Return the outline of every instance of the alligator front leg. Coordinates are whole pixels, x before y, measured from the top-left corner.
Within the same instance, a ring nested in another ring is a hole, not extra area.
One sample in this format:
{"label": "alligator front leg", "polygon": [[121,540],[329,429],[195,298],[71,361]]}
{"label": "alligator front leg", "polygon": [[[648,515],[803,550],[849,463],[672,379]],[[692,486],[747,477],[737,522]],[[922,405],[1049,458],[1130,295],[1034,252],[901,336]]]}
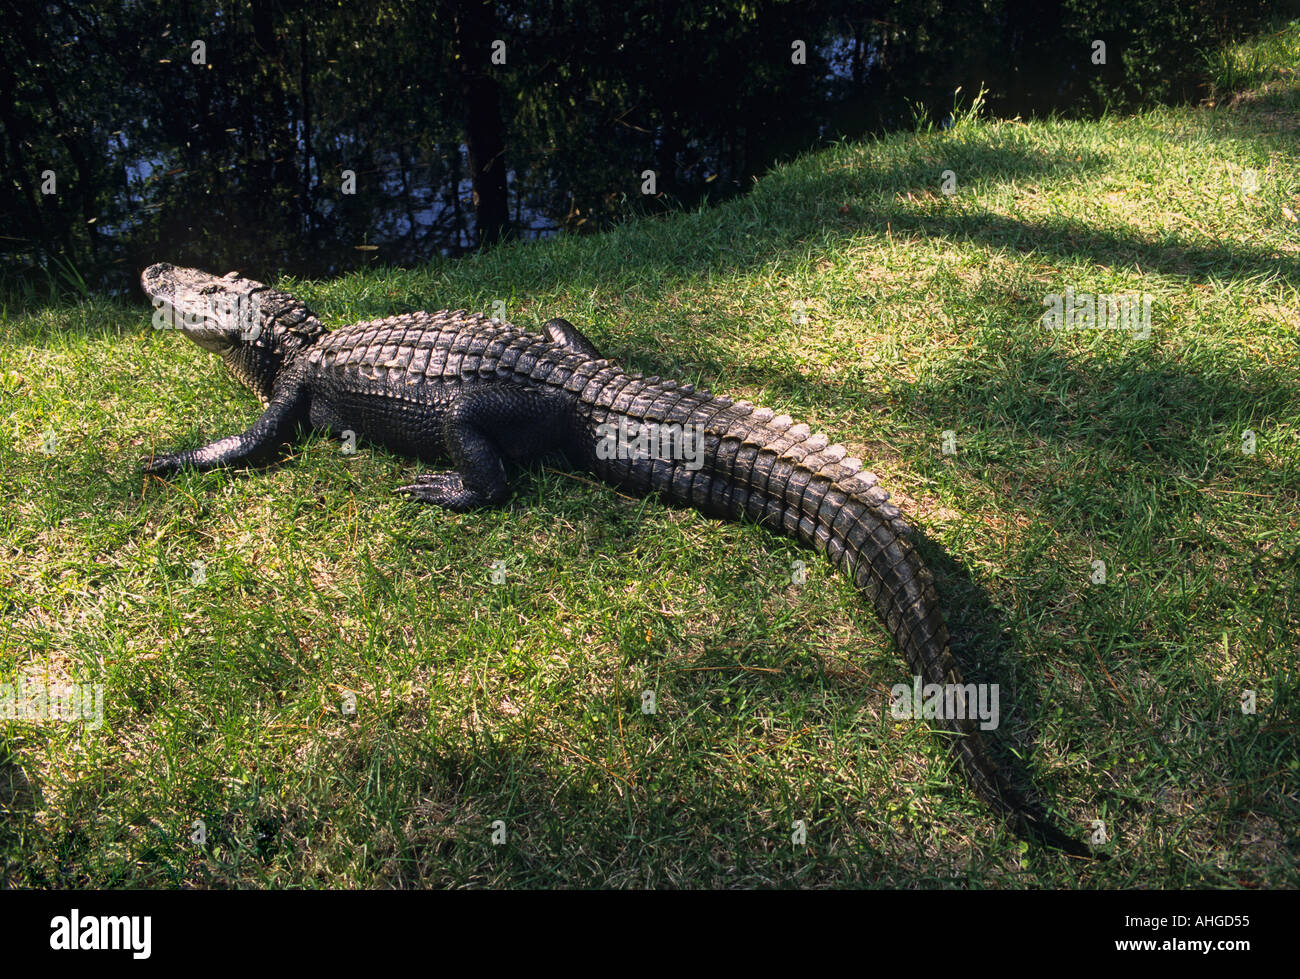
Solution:
{"label": "alligator front leg", "polygon": [[306,389],[299,385],[284,389],[274,396],[256,423],[243,433],[223,438],[197,449],[158,456],[143,466],[145,475],[171,475],[185,468],[204,471],[223,466],[257,465],[269,460],[283,445],[291,440],[298,423],[306,417]]}
{"label": "alligator front leg", "polygon": [[572,432],[573,399],[563,395],[510,385],[492,385],[466,391],[447,411],[443,425],[444,441],[455,470],[419,475],[414,483],[394,490],[416,500],[459,512],[502,504],[509,494],[504,462],[508,459],[516,462],[531,461],[564,446],[565,432]]}

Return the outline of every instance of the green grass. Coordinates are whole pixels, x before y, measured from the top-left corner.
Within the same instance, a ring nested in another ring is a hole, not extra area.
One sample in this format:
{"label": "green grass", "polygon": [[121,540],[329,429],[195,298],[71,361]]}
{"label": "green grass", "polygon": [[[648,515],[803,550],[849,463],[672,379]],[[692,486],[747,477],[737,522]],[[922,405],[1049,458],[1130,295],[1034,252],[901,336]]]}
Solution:
{"label": "green grass", "polygon": [[1279,80],[1294,81],[1300,71],[1300,32],[1292,24],[1264,36],[1237,43],[1215,52],[1206,61],[1215,88],[1227,95],[1264,86]]}
{"label": "green grass", "polygon": [[[1094,122],[976,122],[821,151],[768,175],[746,199],[593,237],[515,245],[460,262],[286,285],[334,324],[421,308],[506,306],[517,325],[566,315],[629,368],[691,380],[793,414],[855,447],[921,529],[967,677],[1002,685],[995,753],[1071,827],[1105,820],[1114,860],[1096,864],[1021,845],[967,789],[933,733],[889,718],[887,692],[907,671],[867,604],[821,559],[765,531],[627,498],[584,477],[540,467],[523,474],[506,510],[455,516],[401,502],[389,492],[418,470],[405,458],[312,437],[277,469],[142,481],[141,458],[244,428],[258,408],[215,359],[175,336],[150,330],[145,309],[103,301],[10,303],[2,310],[0,679],[103,684],[104,726],[0,720],[0,848],[5,886],[615,886],[1296,887],[1300,770],[1296,718],[1300,614],[1300,225],[1300,90],[1293,57],[1250,69],[1251,90],[1215,107],[1164,109]],[[1045,294],[1075,291],[1153,295],[1152,333],[1046,330],[1039,322]],[[791,844],[793,821],[806,820],[807,845]],[[640,712],[643,690],[657,692],[657,714]],[[1296,25],[1270,49],[1295,52]],[[957,194],[940,192],[941,171],[954,171]],[[1106,562],[1106,584],[1090,583],[1094,559]],[[943,431],[956,431],[957,454],[941,452]]]}

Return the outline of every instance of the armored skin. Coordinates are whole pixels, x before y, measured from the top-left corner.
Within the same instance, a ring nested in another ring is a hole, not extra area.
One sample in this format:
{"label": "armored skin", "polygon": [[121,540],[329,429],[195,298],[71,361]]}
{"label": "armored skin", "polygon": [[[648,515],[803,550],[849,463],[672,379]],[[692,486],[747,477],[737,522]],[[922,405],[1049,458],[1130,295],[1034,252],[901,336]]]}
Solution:
{"label": "armored skin", "polygon": [[[147,474],[267,463],[305,427],[341,436],[346,430],[395,452],[450,463],[452,468],[424,475],[398,491],[413,499],[458,511],[502,504],[508,496],[506,465],[555,455],[615,486],[724,519],[752,519],[821,552],[867,596],[921,683],[962,686],[932,577],[909,538],[910,526],[857,458],[787,416],[660,378],[627,373],[605,358],[571,323],[553,318],[538,335],[464,311],[415,312],[328,330],[313,313],[289,295],[233,273],[223,277],[158,263],[143,271],[142,283],[161,318],[224,359],[231,371],[260,397],[266,410],[249,429],[194,450],[159,456],[144,466]],[[1091,849],[1062,832],[1007,784],[987,753],[973,708],[935,721],[952,733],[951,745],[973,789],[1022,836],[1080,856],[1093,856]],[[614,432],[680,434],[679,451],[609,451]]]}

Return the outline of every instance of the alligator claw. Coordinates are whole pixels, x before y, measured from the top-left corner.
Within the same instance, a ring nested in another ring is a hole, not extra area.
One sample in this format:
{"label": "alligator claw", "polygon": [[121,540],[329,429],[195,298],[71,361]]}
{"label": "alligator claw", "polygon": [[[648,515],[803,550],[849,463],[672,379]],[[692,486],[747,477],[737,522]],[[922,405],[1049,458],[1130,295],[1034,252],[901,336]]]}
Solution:
{"label": "alligator claw", "polygon": [[393,491],[416,501],[429,504],[456,511],[465,511],[476,505],[477,501],[473,494],[466,490],[460,473],[450,472],[417,475],[415,483],[398,487]]}
{"label": "alligator claw", "polygon": [[179,454],[165,454],[153,458],[145,462],[142,466],[143,475],[168,476],[179,472],[182,467]]}

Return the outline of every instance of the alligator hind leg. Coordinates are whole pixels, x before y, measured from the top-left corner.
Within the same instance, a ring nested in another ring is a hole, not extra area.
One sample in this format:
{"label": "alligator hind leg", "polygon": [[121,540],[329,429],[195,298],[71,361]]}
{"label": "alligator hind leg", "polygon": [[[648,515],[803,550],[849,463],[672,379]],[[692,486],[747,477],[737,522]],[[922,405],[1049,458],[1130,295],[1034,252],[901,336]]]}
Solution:
{"label": "alligator hind leg", "polygon": [[543,328],[546,334],[552,342],[577,351],[593,359],[603,359],[601,354],[592,342],[575,326],[562,318],[554,318],[547,322]]}
{"label": "alligator hind leg", "polygon": [[455,470],[419,475],[414,483],[395,489],[409,498],[456,511],[499,505],[508,497],[505,461],[526,462],[563,447],[566,434],[572,431],[573,398],[562,394],[508,385],[493,385],[467,390],[448,411],[443,424],[443,437]]}

